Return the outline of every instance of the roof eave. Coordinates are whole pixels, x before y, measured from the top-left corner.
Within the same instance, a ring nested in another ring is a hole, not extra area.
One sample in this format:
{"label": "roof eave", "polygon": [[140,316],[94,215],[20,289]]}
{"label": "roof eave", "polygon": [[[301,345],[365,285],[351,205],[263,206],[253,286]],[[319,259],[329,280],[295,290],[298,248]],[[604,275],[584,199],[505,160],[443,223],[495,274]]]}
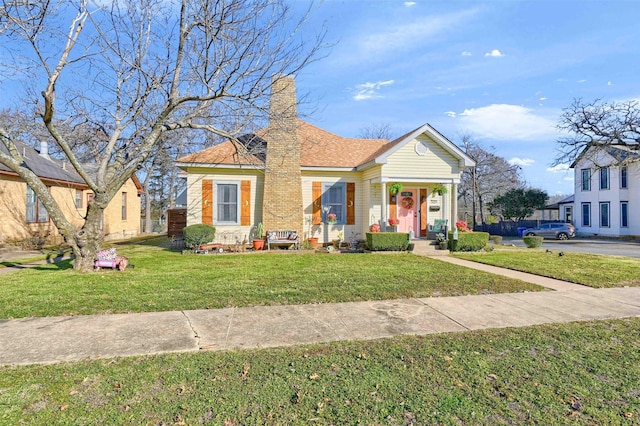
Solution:
{"label": "roof eave", "polygon": [[212,168],[235,169],[252,169],[256,170],[260,169],[264,169],[264,165],[238,164],[209,163],[189,162],[179,162],[175,164],[179,168],[186,171],[187,168]]}

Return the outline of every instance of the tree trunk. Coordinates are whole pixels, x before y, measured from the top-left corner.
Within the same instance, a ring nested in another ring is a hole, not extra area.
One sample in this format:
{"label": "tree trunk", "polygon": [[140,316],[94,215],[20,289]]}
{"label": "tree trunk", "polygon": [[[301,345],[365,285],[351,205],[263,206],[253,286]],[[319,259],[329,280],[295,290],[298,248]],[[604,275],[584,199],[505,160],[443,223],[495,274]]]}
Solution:
{"label": "tree trunk", "polygon": [[148,187],[148,185],[144,188],[145,192],[145,227],[144,232],[148,233],[147,234],[152,232],[152,223],[151,212],[152,206],[151,199]]}
{"label": "tree trunk", "polygon": [[74,257],[73,269],[80,272],[90,272],[94,270],[94,263],[97,253],[101,248],[104,236],[101,227],[102,210],[98,211],[94,208],[87,217],[86,221],[82,228],[78,230],[65,239],[73,251]]}

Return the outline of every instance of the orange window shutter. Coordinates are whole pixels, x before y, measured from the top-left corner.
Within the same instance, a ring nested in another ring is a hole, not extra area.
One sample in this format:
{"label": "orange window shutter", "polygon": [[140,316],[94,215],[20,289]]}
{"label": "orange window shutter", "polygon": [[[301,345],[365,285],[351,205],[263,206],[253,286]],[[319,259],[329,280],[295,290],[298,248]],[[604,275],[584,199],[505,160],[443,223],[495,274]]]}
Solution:
{"label": "orange window shutter", "polygon": [[213,225],[213,181],[205,178],[202,182],[202,223],[204,224]]}
{"label": "orange window shutter", "polygon": [[322,182],[312,182],[312,224],[317,225],[322,223]]}
{"label": "orange window shutter", "polygon": [[355,183],[349,181],[346,185],[346,201],[347,205],[346,212],[346,225],[355,225]]}
{"label": "orange window shutter", "polygon": [[248,180],[242,180],[241,183],[241,226],[247,226],[251,225],[251,182]]}
{"label": "orange window shutter", "polygon": [[398,194],[394,195],[390,193],[388,194],[389,198],[389,218],[397,218],[397,195]]}

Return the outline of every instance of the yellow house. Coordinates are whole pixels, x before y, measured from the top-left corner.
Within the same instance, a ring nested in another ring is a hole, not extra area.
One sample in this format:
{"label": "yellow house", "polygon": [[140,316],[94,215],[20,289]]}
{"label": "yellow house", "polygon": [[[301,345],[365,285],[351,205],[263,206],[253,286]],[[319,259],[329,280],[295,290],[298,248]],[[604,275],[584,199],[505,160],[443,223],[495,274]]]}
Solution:
{"label": "yellow house", "polygon": [[374,223],[384,230],[390,226],[389,219],[397,220],[396,231],[408,233],[416,238],[426,238],[436,221],[446,220],[450,227],[457,218],[457,189],[463,169],[475,166],[474,162],[461,150],[427,123],[394,140],[344,138],[321,129],[297,118],[295,114],[295,89],[293,78],[285,79],[273,84],[270,127],[254,135],[245,135],[236,142],[228,141],[179,159],[177,165],[187,172],[187,225],[205,223],[214,225],[218,232],[231,232],[237,235],[251,235],[255,225],[263,221],[265,230],[295,230],[305,237],[319,237],[324,244],[336,238],[340,232],[345,239],[362,238]]}
{"label": "yellow house", "polygon": [[[28,185],[16,174],[0,164],[0,244],[16,244],[34,236],[46,238],[51,243],[61,243],[61,237],[38,198]],[[81,226],[88,202],[93,195],[84,182],[68,164],[51,158],[46,153],[46,149],[41,149],[40,153],[24,144],[19,144],[25,162],[43,181],[69,221],[75,225]],[[141,209],[140,196],[142,188],[135,175],[121,189],[120,194],[111,201],[105,210],[102,223],[105,239],[113,239],[130,237],[138,235],[140,231],[140,213]],[[1,143],[0,149],[5,149]]]}

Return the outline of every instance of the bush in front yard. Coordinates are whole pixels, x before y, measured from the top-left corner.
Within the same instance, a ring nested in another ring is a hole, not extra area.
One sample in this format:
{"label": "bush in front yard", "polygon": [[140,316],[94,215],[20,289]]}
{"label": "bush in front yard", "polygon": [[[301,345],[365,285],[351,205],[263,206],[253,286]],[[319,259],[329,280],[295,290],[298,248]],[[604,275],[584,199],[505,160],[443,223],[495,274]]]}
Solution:
{"label": "bush in front yard", "polygon": [[186,246],[190,248],[199,246],[208,242],[212,242],[215,236],[216,229],[213,226],[205,224],[197,224],[195,225],[191,225],[183,228],[183,236]]}
{"label": "bush in front yard", "polygon": [[528,248],[537,248],[541,246],[544,238],[540,236],[523,236],[523,241],[527,247]]}
{"label": "bush in front yard", "polygon": [[489,238],[489,233],[485,232],[458,232],[458,240],[453,240],[453,231],[448,231],[448,246],[450,251],[478,251],[483,249],[487,245]]}
{"label": "bush in front yard", "polygon": [[372,251],[401,251],[406,250],[409,244],[409,233],[391,232],[367,232],[366,235],[368,249]]}

